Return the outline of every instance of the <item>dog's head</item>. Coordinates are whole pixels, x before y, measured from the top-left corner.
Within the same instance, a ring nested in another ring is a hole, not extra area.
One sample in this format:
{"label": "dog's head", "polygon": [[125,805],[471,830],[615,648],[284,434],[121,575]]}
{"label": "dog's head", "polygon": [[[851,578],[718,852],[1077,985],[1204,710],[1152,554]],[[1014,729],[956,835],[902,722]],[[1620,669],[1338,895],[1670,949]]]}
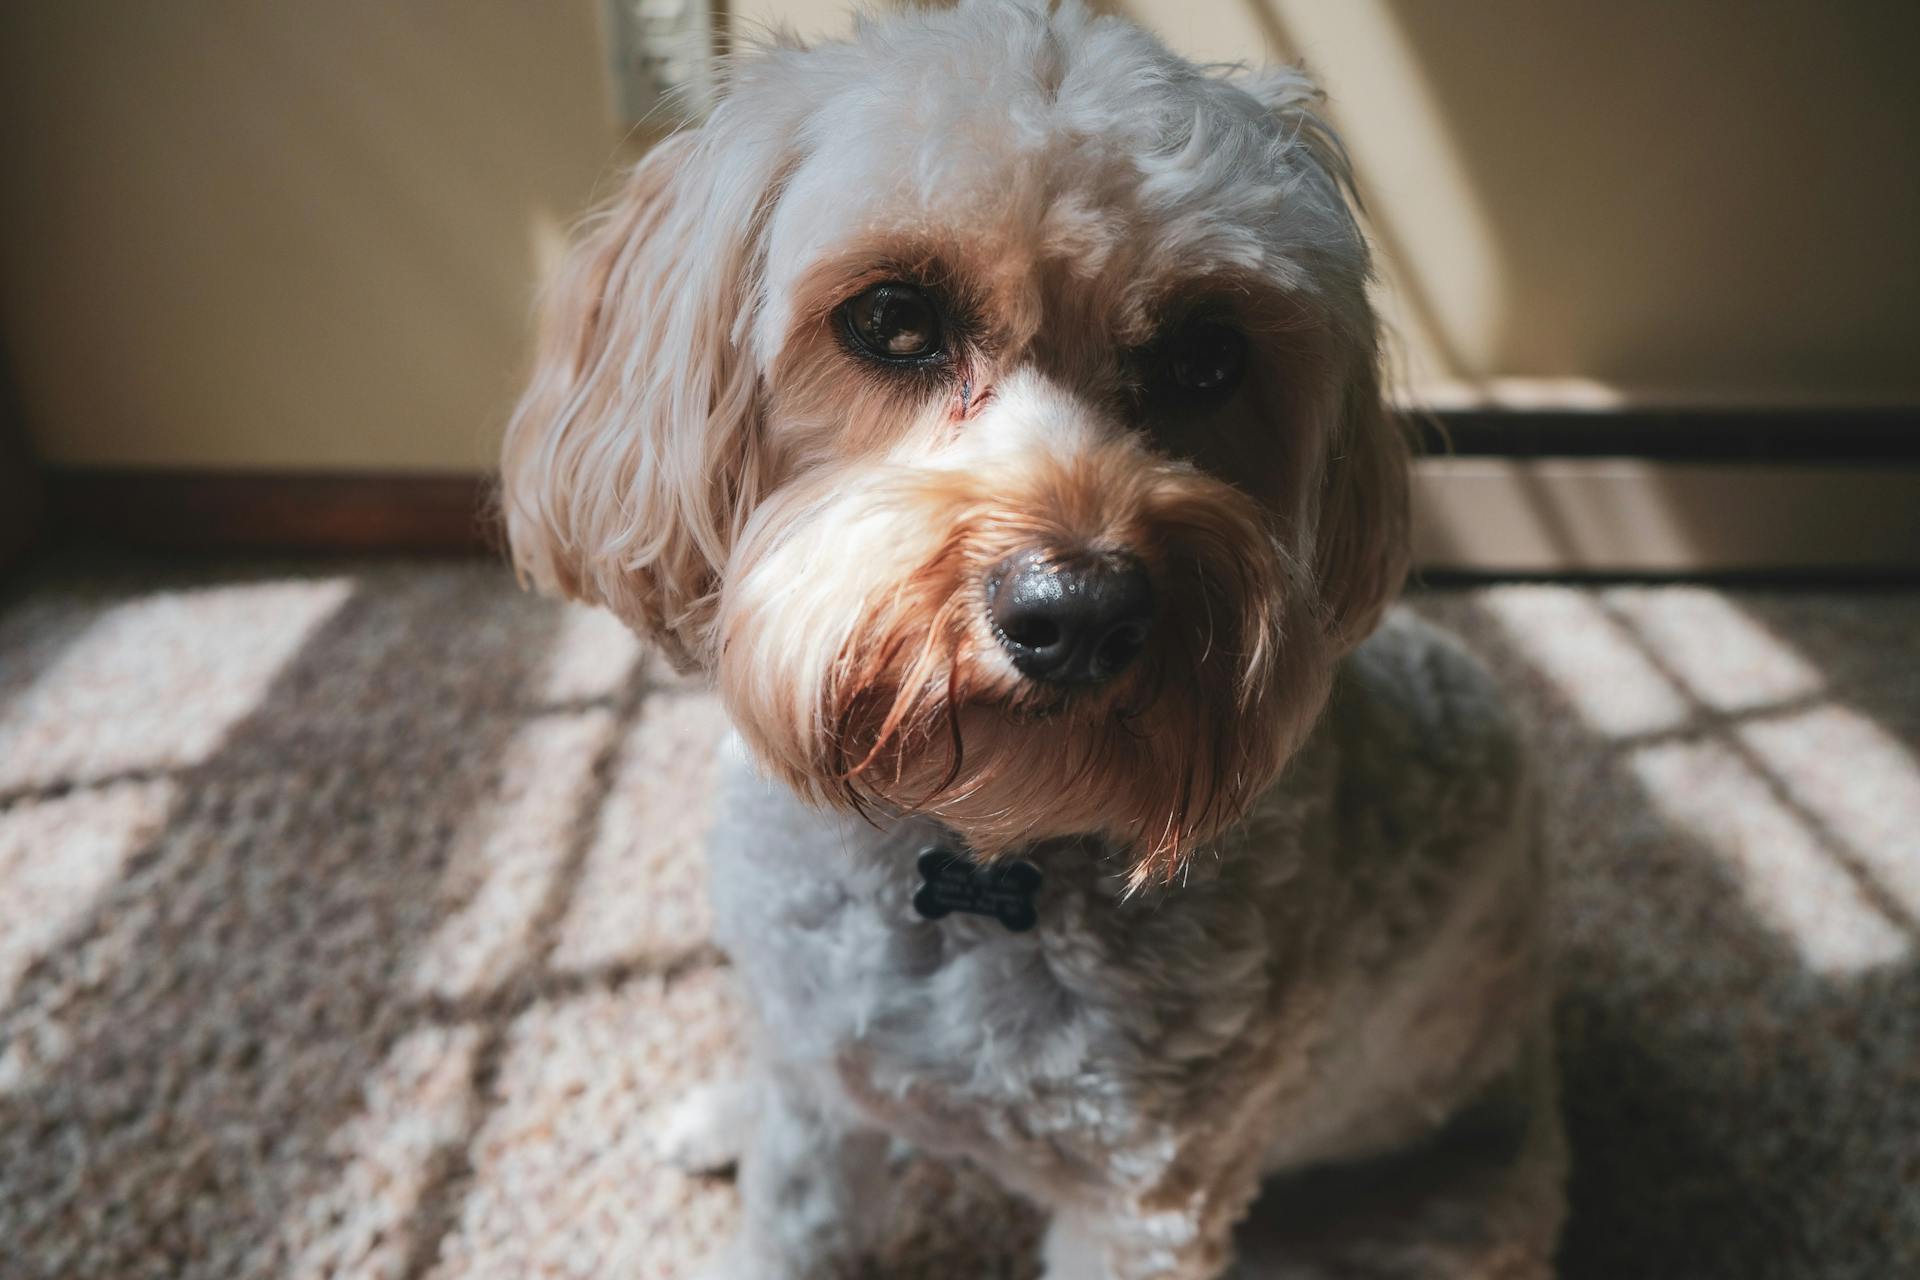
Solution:
{"label": "dog's head", "polygon": [[743,61],[708,123],[657,146],[583,236],[550,300],[537,371],[507,434],[503,497],[516,564],[537,583],[607,607],[715,680],[741,732],[772,772],[819,801],[935,815],[988,854],[1040,837],[1097,832],[1135,847],[1139,877],[1164,874],[1268,785],[1323,707],[1334,659],[1371,629],[1404,571],[1406,444],[1380,405],[1366,247],[1346,202],[1344,160],[1300,75],[1216,76],[1179,59],[1133,25],[1018,0],[970,0],[956,10],[875,20],[845,43],[775,47]]}

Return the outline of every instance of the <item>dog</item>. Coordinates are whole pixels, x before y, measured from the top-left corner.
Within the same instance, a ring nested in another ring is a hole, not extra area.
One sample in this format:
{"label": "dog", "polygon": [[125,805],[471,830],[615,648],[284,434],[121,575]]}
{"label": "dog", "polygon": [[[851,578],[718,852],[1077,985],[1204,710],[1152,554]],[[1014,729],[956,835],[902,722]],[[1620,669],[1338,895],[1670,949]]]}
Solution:
{"label": "dog", "polygon": [[534,585],[607,608],[717,690],[734,728],[710,851],[715,928],[756,1013],[757,1079],[693,1106],[684,1146],[696,1164],[737,1157],[745,1221],[726,1273],[751,1280],[852,1276],[866,1260],[890,1142],[975,1164],[1051,1213],[1043,1251],[1050,1280],[1214,1280],[1234,1266],[1235,1230],[1266,1179],[1428,1149],[1453,1118],[1510,1102],[1511,1161],[1332,1235],[1297,1209],[1304,1240],[1278,1274],[1548,1276],[1562,1208],[1540,925],[1541,857],[1524,755],[1490,678],[1449,637],[1390,607],[1407,569],[1409,442],[1382,399],[1368,247],[1354,210],[1347,159],[1303,73],[1195,67],[1137,27],[1066,0],[964,0],[958,7],[868,18],[847,41],[775,40],[737,62],[709,119],[658,144],[584,230],[548,298],[535,371],[505,435],[501,493],[515,565]]}

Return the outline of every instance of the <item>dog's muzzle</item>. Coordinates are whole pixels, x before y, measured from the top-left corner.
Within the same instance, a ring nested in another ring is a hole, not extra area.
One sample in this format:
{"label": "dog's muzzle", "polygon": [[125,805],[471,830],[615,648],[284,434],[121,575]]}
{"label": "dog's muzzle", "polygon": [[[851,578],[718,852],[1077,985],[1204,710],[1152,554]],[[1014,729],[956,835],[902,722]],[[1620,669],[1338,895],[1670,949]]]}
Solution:
{"label": "dog's muzzle", "polygon": [[987,610],[999,643],[1022,675],[1044,683],[1087,686],[1108,681],[1126,669],[1143,650],[1153,622],[1153,593],[1146,570],[1135,557],[1120,551],[1059,557],[1043,550],[1027,550],[1005,560],[987,577]]}

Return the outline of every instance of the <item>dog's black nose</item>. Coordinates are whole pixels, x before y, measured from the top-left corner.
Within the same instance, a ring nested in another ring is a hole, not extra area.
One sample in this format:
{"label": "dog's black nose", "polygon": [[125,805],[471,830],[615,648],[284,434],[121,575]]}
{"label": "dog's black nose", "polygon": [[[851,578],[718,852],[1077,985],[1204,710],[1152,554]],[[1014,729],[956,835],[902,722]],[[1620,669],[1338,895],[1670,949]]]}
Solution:
{"label": "dog's black nose", "polygon": [[1056,684],[1092,684],[1109,680],[1125,669],[1143,649],[1153,618],[1152,590],[1145,570],[1134,557],[1121,553],[1056,558],[1039,551],[1025,551],[1005,561],[990,575],[987,584],[988,611],[1000,643],[1022,675]]}

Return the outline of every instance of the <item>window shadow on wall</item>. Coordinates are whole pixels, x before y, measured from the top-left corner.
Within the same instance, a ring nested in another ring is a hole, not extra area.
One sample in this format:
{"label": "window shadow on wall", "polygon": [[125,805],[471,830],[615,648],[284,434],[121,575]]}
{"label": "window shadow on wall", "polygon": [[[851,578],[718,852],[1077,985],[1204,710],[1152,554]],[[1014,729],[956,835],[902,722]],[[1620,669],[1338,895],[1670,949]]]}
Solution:
{"label": "window shadow on wall", "polygon": [[1906,229],[1920,218],[1920,172],[1889,163],[1920,123],[1906,55],[1920,35],[1920,20],[1909,7],[1634,3],[1543,8],[1516,0],[1455,6],[1384,0],[1325,6],[1286,0],[1244,0],[1273,46],[1306,57],[1327,82],[1407,314],[1453,377],[1583,377],[1627,388],[1728,389],[1764,401],[1777,391],[1911,399],[1920,392],[1905,354],[1920,337],[1920,266]]}

